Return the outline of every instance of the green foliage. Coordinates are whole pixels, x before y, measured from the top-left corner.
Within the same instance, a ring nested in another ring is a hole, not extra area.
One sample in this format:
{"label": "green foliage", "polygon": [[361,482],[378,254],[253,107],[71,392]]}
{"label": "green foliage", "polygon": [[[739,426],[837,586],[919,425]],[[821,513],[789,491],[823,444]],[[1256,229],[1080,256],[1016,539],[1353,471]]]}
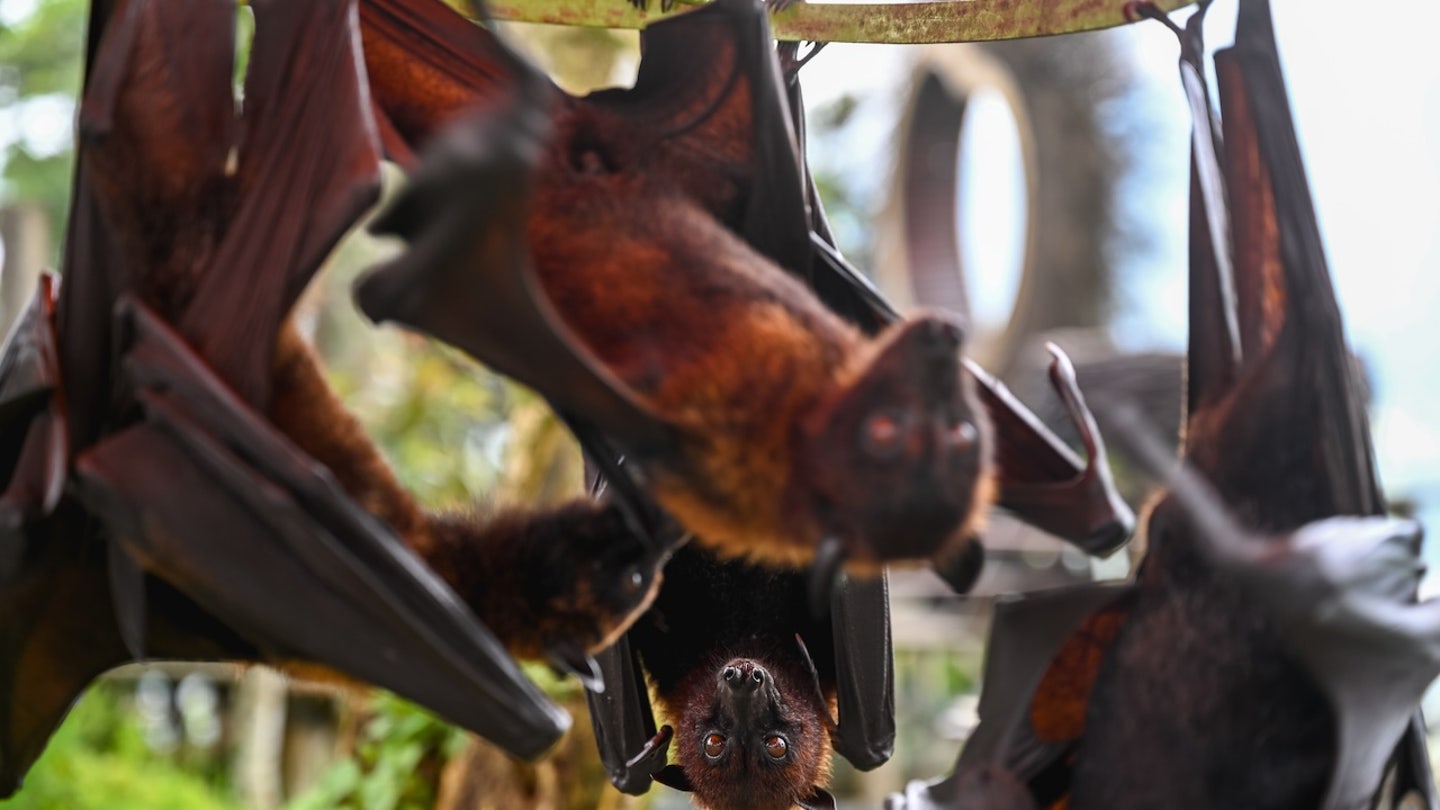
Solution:
{"label": "green foliage", "polygon": [[[17,128],[35,108],[30,105],[48,100],[60,107],[72,107],[79,87],[88,5],[84,0],[41,0],[33,12],[11,26],[0,25],[0,116],[8,117]],[[74,154],[68,126],[54,144],[44,144],[45,152],[36,154],[37,144],[28,144],[24,138],[0,145],[0,200],[18,200],[43,204],[52,224],[63,222]]]}
{"label": "green foliage", "polygon": [[353,758],[338,761],[323,777],[314,789],[286,805],[288,810],[428,810],[435,805],[437,775],[444,762],[461,751],[468,740],[464,732],[443,722],[427,711],[388,693],[376,691],[369,706],[373,714],[364,725]]}
{"label": "green foliage", "polygon": [[139,722],[127,698],[115,687],[101,683],[87,691],[51,740],[43,756],[28,775],[23,790],[12,800],[0,803],[5,810],[211,810],[238,810],[240,806],[222,795],[221,791],[167,756],[152,752],[145,742]]}
{"label": "green foliage", "polygon": [[34,12],[12,26],[0,25],[0,78],[0,105],[7,105],[24,98],[57,93],[74,95],[78,89],[87,18],[88,3],[83,0],[45,0],[39,2]]}

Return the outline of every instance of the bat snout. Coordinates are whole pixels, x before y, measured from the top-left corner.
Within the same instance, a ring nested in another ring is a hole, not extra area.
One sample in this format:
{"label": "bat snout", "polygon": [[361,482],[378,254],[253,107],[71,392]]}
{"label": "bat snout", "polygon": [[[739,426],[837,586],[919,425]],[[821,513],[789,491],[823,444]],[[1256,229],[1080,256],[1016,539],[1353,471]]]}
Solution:
{"label": "bat snout", "polygon": [[720,680],[722,684],[733,692],[742,693],[749,693],[768,686],[773,683],[773,677],[764,667],[750,660],[735,660],[723,667],[720,674]]}

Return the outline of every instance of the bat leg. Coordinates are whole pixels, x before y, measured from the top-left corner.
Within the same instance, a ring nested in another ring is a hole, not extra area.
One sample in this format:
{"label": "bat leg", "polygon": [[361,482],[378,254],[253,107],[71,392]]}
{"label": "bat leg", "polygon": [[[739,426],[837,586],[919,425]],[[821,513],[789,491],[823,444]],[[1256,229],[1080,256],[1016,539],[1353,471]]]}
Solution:
{"label": "bat leg", "polygon": [[403,546],[392,532],[353,502],[327,472],[237,399],[173,333],[139,304],[122,304],[122,320],[132,341],[124,363],[144,413],[144,422],[101,441],[77,460],[76,489],[84,503],[104,520],[119,547],[136,558],[145,569],[183,591],[272,657],[311,659],[412,698],[525,758],[541,754],[568,726],[568,716],[551,704],[453,592]]}

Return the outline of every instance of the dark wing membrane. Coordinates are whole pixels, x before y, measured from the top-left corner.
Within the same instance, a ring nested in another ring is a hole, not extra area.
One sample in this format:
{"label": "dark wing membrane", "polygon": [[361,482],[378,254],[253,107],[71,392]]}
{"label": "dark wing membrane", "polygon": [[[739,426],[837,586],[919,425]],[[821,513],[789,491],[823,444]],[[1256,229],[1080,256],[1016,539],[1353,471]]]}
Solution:
{"label": "dark wing membrane", "polygon": [[606,688],[602,693],[587,689],[586,697],[593,730],[603,766],[615,788],[630,795],[642,795],[650,789],[654,775],[666,766],[669,737],[657,738],[657,729],[643,672],[627,634],[612,646],[596,655]]}
{"label": "dark wing membrane", "polygon": [[835,750],[860,770],[872,770],[888,761],[893,752],[896,729],[894,711],[894,670],[887,580],[884,576],[868,580],[849,580],[833,594],[831,606],[832,637],[834,641],[837,724],[834,739]]}
{"label": "dark wing membrane", "polygon": [[568,717],[546,699],[456,596],[409,552],[392,532],[354,504],[327,472],[245,406],[159,321],[135,304],[128,312],[136,342],[126,359],[126,375],[138,386],[145,422],[102,441],[77,461],[79,489],[86,504],[104,519],[119,543],[111,554],[127,553],[206,607],[267,653],[318,661],[390,689],[426,705],[521,756],[534,757],[548,748],[568,726]]}
{"label": "dark wing membrane", "polygon": [[[1262,315],[1254,320],[1272,330],[1277,296],[1283,309],[1284,330],[1296,333],[1295,359],[1305,365],[1306,384],[1324,409],[1314,439],[1319,445],[1337,513],[1379,515],[1383,510],[1370,433],[1333,288],[1276,51],[1268,1],[1256,0],[1242,5],[1235,46],[1215,56],[1220,81],[1231,176],[1231,197],[1238,210],[1257,211],[1262,234],[1237,236],[1237,245],[1260,244],[1242,249],[1246,264],[1236,270],[1247,277],[1251,295],[1241,297],[1243,316],[1247,308]],[[1258,153],[1265,174],[1241,176],[1241,154]],[[1263,336],[1245,340],[1246,349],[1261,342]],[[1271,257],[1278,252],[1280,268]]]}
{"label": "dark wing membrane", "polygon": [[369,272],[355,287],[359,306],[372,320],[396,320],[457,346],[498,371],[542,392],[561,413],[584,413],[587,420],[627,448],[668,446],[668,429],[633,393],[581,347],[553,310],[533,274],[525,241],[535,172],[549,128],[544,84],[529,70],[528,91],[520,93],[515,106],[501,114],[485,111],[449,129],[428,153],[425,164],[405,192],[373,226],[377,232],[401,235],[411,246],[396,260]]}
{"label": "dark wing membrane", "polygon": [[623,120],[629,152],[646,157],[655,170],[664,174],[761,253],[793,273],[808,277],[811,259],[804,180],[800,156],[764,6],[754,0],[720,0],[650,26],[641,34],[642,60],[635,85],[630,90],[598,92],[585,98],[581,105]]}
{"label": "dark wing membrane", "polygon": [[[1027,806],[980,802],[988,790],[975,791],[993,780],[985,775],[991,769],[1005,776],[996,777],[1007,785],[1012,778],[1030,786],[1029,792],[997,789],[996,799],[1046,792],[1041,782],[1055,767],[1063,767],[1075,744],[1074,738],[1059,739],[1036,732],[1033,709],[1037,691],[1057,665],[1057,656],[1077,639],[1077,633],[1088,620],[1106,610],[1122,610],[1131,591],[1128,585],[1099,584],[1014,597],[998,602],[987,645],[982,690],[978,711],[980,723],[968,739],[950,776],[931,783],[911,782],[903,795],[893,795],[885,805],[892,810],[914,810],[1017,807]],[[1061,677],[1092,678],[1094,672],[1062,673]],[[1075,694],[1082,709],[1087,695],[1082,689]]]}
{"label": "dark wing membrane", "polygon": [[253,0],[257,28],[245,88],[245,114],[239,125],[234,182],[238,203],[219,248],[180,324],[180,330],[213,368],[252,404],[266,403],[275,339],[290,307],[343,233],[379,198],[379,150],[367,103],[364,77],[359,74],[360,46],[353,0]]}
{"label": "dark wing membrane", "polygon": [[[1292,443],[1315,488],[1309,500],[1324,510],[1318,515],[1296,515],[1293,505],[1276,498],[1256,504],[1259,520],[1270,525],[1330,515],[1382,515],[1384,508],[1362,396],[1331,282],[1276,49],[1268,1],[1254,0],[1241,4],[1235,46],[1215,56],[1225,131],[1227,176],[1235,224],[1237,291],[1242,325],[1242,346],[1254,373],[1274,378],[1282,368],[1292,383],[1288,399],[1303,398],[1298,417],[1286,419],[1281,440]],[[1305,631],[1290,639],[1337,705],[1341,745],[1327,801],[1341,803],[1376,791],[1380,757],[1399,741],[1397,796],[1414,791],[1433,808],[1437,802],[1423,736],[1415,733],[1416,723],[1402,720],[1419,699],[1422,682],[1405,689],[1399,681],[1378,676],[1388,665],[1406,671],[1435,671],[1414,663],[1418,650],[1434,650],[1440,624],[1412,618],[1434,613],[1420,608],[1376,626],[1376,596],[1399,616],[1399,605],[1416,599],[1413,556],[1418,552],[1418,538],[1381,536],[1363,560],[1398,572],[1408,592],[1400,595],[1371,592],[1371,582],[1352,581],[1337,596],[1329,621],[1360,628],[1347,645],[1338,642],[1348,636],[1333,629],[1320,639]],[[1371,533],[1353,530],[1316,546],[1316,556],[1341,554]],[[1306,581],[1308,554],[1296,555],[1297,582]],[[1367,662],[1358,671],[1343,664],[1351,660]],[[1336,662],[1336,647],[1349,652]],[[1368,570],[1355,562],[1350,570]]]}
{"label": "dark wing membrane", "polygon": [[[57,312],[62,368],[71,404],[68,419],[71,444],[82,449],[99,435],[109,414],[113,378],[110,306],[116,296],[143,283],[156,265],[195,249],[194,242],[171,246],[185,229],[174,221],[175,211],[188,218],[213,206],[202,204],[223,176],[233,124],[232,67],[234,7],[216,0],[167,6],[154,0],[116,0],[91,4],[85,86],[80,108],[80,134],[62,264],[63,285]],[[161,47],[176,61],[148,58],[145,71],[132,70],[133,63]],[[166,237],[157,251],[145,235],[162,234]]]}

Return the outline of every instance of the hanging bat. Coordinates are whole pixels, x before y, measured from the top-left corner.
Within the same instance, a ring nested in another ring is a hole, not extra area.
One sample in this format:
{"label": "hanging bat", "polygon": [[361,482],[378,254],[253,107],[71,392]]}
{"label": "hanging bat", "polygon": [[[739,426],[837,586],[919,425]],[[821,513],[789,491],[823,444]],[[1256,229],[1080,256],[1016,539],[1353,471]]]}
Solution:
{"label": "hanging bat", "polygon": [[[646,40],[646,58],[633,96],[596,94],[576,115],[552,123],[534,74],[516,81],[522,90],[505,114],[488,110],[437,139],[410,187],[374,227],[407,238],[411,250],[363,279],[356,291],[361,308],[375,320],[398,320],[450,342],[545,394],[566,418],[591,424],[617,443],[660,505],[696,536],[731,555],[787,565],[807,564],[824,537],[848,560],[871,569],[891,559],[924,558],[967,541],[986,502],[988,465],[981,418],[958,361],[964,333],[958,323],[939,315],[921,316],[871,340],[843,321],[755,247],[786,241],[808,246],[808,230],[780,231],[749,245],[714,217],[713,210],[744,203],[715,174],[679,174],[688,144],[634,144],[633,132],[663,135],[677,108],[737,101],[695,94],[752,69],[744,58],[769,67],[770,91],[780,91],[762,8],[728,0],[686,17],[680,27]],[[682,44],[685,64],[706,64],[705,86],[684,85],[662,67],[677,65]],[[693,126],[691,140],[717,139],[718,120],[703,118]],[[714,59],[694,53],[695,43],[717,42]],[[748,81],[751,96],[765,92],[762,81]],[[733,64],[727,72],[712,69],[716,58]],[[429,216],[441,204],[450,215]]]}
{"label": "hanging bat", "polygon": [[[693,793],[695,804],[708,810],[834,808],[834,801],[826,789],[832,752],[837,751],[865,771],[888,760],[893,744],[893,688],[886,580],[850,580],[835,590],[830,610],[818,617],[811,608],[806,575],[797,571],[779,571],[721,557],[693,543],[679,550],[668,564],[660,595],[618,645],[600,656],[607,682],[617,687],[587,695],[601,757],[616,788],[639,796],[655,782]],[[665,723],[657,732],[646,675]],[[673,743],[675,763],[666,764]]]}
{"label": "hanging bat", "polygon": [[[1207,215],[1229,210],[1233,246],[1227,258],[1234,286],[1224,284],[1226,247],[1196,222],[1191,284],[1209,287],[1202,300],[1234,298],[1234,317],[1215,311],[1191,324],[1207,338],[1194,343],[1222,348],[1190,391],[1193,410],[1182,451],[1201,484],[1175,484],[1150,517],[1151,548],[1134,613],[1117,639],[1113,662],[1096,684],[1095,705],[1126,706],[1124,721],[1093,712],[1076,770],[1072,807],[1140,806],[1163,793],[1169,806],[1216,806],[1232,798],[1249,806],[1370,807],[1388,768],[1400,759],[1395,802],[1413,790],[1422,806],[1435,806],[1424,749],[1409,721],[1427,684],[1437,675],[1435,605],[1414,606],[1420,572],[1418,527],[1385,519],[1362,396],[1347,348],[1290,114],[1267,1],[1243,0],[1234,45],[1215,57],[1224,133],[1214,130],[1199,62],[1188,58],[1183,69],[1193,106],[1208,113],[1196,119],[1195,175]],[[1137,758],[1135,730],[1148,725],[1159,740],[1203,726],[1207,740],[1169,748],[1152,746]],[[1138,777],[1122,791],[1100,774],[1125,748]],[[1160,782],[1143,777],[1147,760],[1160,755],[1188,764]],[[1179,626],[1207,640],[1203,658],[1180,648],[1167,632]],[[1156,662],[1190,659],[1186,675]],[[1200,712],[1223,694],[1225,711]],[[1198,52],[1198,25],[1188,36]]]}
{"label": "hanging bat", "polygon": [[0,358],[0,676],[0,792],[11,793],[83,686],[110,666],[145,656],[314,662],[387,686],[526,757],[543,752],[569,722],[521,673],[506,650],[591,674],[590,650],[606,645],[651,598],[666,549],[638,533],[614,503],[577,502],[552,512],[479,522],[420,513],[327,386],[307,348],[286,320],[290,306],[336,239],[376,197],[379,155],[358,62],[355,8],[343,0],[251,3],[258,19],[243,116],[236,117],[231,85],[234,8],[226,3],[133,0],[93,6],[75,190],[59,298],[48,281]]}
{"label": "hanging bat", "polygon": [[[550,88],[547,102],[533,101],[549,83],[524,66],[498,59],[495,39],[440,5],[373,0],[363,7],[366,48],[382,130],[394,133],[401,159],[422,142],[432,150],[411,188],[377,227],[410,240],[412,251],[363,279],[356,293],[362,309],[377,319],[397,320],[457,345],[545,394],[570,423],[597,430],[618,444],[661,507],[725,554],[795,566],[819,557],[825,569],[844,559],[863,570],[886,560],[962,554],[989,499],[986,416],[970,392],[974,380],[956,371],[962,332],[944,317],[923,315],[872,338],[834,317],[874,318],[851,304],[872,293],[844,264],[830,245],[814,235],[803,170],[762,8],[742,0],[723,2],[656,24],[643,34],[644,57],[635,88],[574,99]],[[1119,523],[1070,455],[1040,437],[1037,462],[1012,464],[1019,482],[1027,473],[1051,485],[1032,510],[1084,523],[1084,539],[1113,546]],[[504,206],[460,176],[512,178]],[[1001,444],[1034,449],[1035,425],[1001,414],[1017,435]],[[456,211],[447,223],[419,216],[441,198]],[[460,111],[468,88],[471,122],[437,135]],[[813,281],[824,307],[782,271]],[[424,63],[394,57],[429,42]],[[501,244],[498,234],[523,233],[524,243]],[[1084,476],[1084,492],[1066,488]],[[462,293],[484,288],[484,301]]]}
{"label": "hanging bat", "polygon": [[[1224,133],[1213,123],[1203,60],[1203,8],[1181,32],[1181,72],[1195,117],[1192,167],[1189,416],[1180,470],[1149,518],[1150,550],[1134,590],[1097,633],[1096,615],[1064,645],[1088,654],[1047,658],[1040,686],[1017,702],[1030,708],[1011,718],[999,756],[1013,764],[1037,749],[1008,742],[1046,737],[1037,727],[1080,704],[1086,710],[1028,773],[1037,798],[1058,767],[1061,784],[1042,796],[1078,810],[1137,807],[1374,807],[1387,771],[1394,769],[1393,801],[1435,807],[1421,727],[1412,717],[1424,689],[1440,670],[1434,603],[1414,604],[1420,572],[1418,526],[1385,518],[1364,411],[1324,258],[1279,66],[1267,2],[1242,0],[1234,47],[1216,55]],[[1132,427],[1127,438],[1147,467],[1165,469],[1167,453]],[[1136,421],[1116,404],[1119,424]],[[1038,647],[1049,643],[1032,629]]]}

